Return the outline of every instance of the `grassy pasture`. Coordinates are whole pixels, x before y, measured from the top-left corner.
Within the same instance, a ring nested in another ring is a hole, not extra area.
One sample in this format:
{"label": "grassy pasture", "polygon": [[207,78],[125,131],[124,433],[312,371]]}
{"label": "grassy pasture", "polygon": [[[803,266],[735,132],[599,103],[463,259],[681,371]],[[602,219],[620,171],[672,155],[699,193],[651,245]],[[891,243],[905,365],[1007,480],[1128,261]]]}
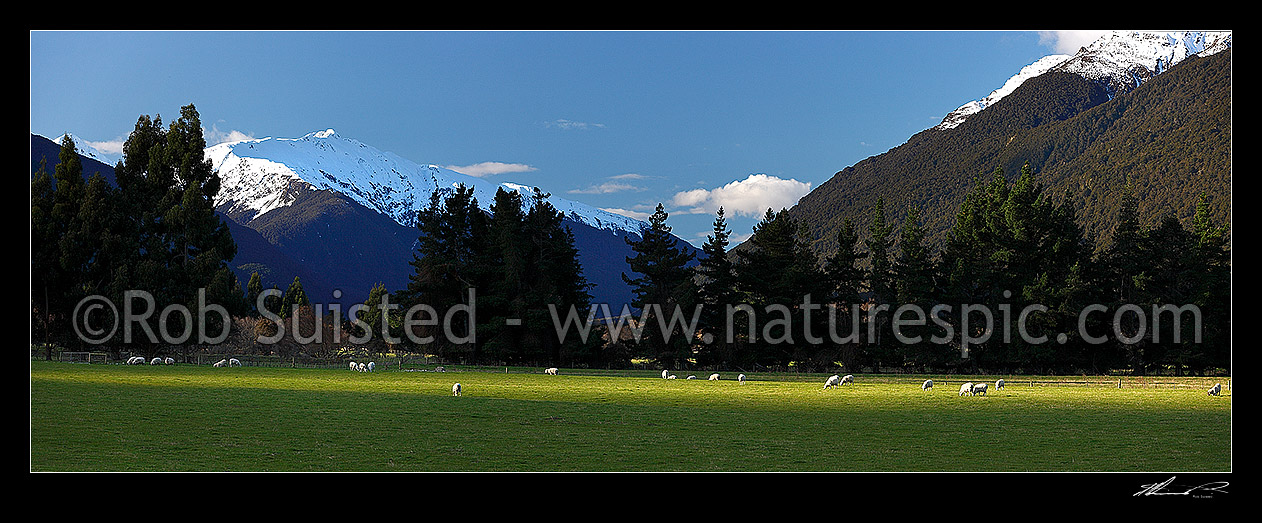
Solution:
{"label": "grassy pasture", "polygon": [[[1209,398],[1202,388],[1127,388],[1011,385],[986,396],[958,397],[959,380],[939,381],[935,391],[921,392],[918,381],[870,380],[823,391],[822,381],[753,376],[742,386],[725,373],[723,381],[663,380],[659,377],[525,373],[379,371],[370,374],[339,370],[246,367],[94,365],[32,361],[30,389],[31,471],[1142,471],[1231,471],[1231,392]],[[463,384],[463,397],[450,395],[455,381]]]}

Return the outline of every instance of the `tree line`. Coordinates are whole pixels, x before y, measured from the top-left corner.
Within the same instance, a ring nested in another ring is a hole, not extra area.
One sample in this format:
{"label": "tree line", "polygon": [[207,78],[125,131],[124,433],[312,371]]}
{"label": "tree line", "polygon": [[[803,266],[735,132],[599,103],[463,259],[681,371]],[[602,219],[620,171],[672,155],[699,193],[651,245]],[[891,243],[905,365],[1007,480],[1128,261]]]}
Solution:
{"label": "tree line", "polygon": [[[167,333],[223,333],[223,337],[156,340],[136,333],[126,345],[112,344],[105,348],[145,354],[199,350],[215,343],[262,354],[337,357],[361,351],[435,355],[444,361],[499,365],[546,365],[621,368],[639,361],[667,368],[830,370],[839,366],[851,372],[1198,373],[1230,371],[1230,253],[1228,228],[1214,222],[1203,197],[1188,228],[1172,215],[1150,227],[1141,227],[1133,195],[1125,200],[1104,248],[1080,226],[1071,198],[1048,193],[1027,164],[1012,180],[1001,169],[975,178],[974,187],[959,206],[946,243],[933,253],[915,205],[897,230],[879,198],[864,225],[845,219],[836,235],[836,252],[821,258],[811,247],[807,227],[787,210],[767,211],[746,242],[734,248],[722,208],[698,256],[678,244],[660,204],[639,237],[626,239],[632,251],[622,278],[634,294],[626,314],[593,304],[572,234],[560,213],[537,188],[529,195],[500,188],[484,212],[468,186],[438,189],[417,216],[417,246],[407,287],[392,291],[376,284],[365,303],[342,310],[310,303],[296,277],[286,290],[264,288],[256,272],[243,289],[229,266],[237,248],[212,207],[220,182],[207,159],[197,111],[189,104],[166,130],[159,118],[141,117],[128,139],[113,188],[98,174],[85,178],[73,142],[64,139],[54,173],[40,167],[32,176],[32,339],[47,347],[85,348],[83,333],[106,325],[74,325],[74,309],[85,297],[98,295],[148,311]],[[165,314],[156,308],[179,303],[188,314]]]}
{"label": "tree line", "polygon": [[[821,260],[809,246],[807,230],[786,210],[768,210],[745,244],[729,250],[730,233],[720,209],[703,249],[705,255],[693,273],[673,273],[662,266],[680,267],[680,258],[667,250],[641,250],[639,262],[663,275],[637,285],[647,297],[649,289],[676,289],[664,299],[690,306],[703,305],[694,337],[686,342],[651,346],[662,363],[675,366],[691,357],[696,365],[727,368],[794,367],[819,371],[840,366],[853,372],[987,372],[1047,374],[1128,372],[1136,374],[1230,372],[1230,255],[1228,229],[1215,223],[1203,197],[1189,228],[1171,214],[1149,229],[1140,227],[1133,195],[1126,198],[1106,247],[1096,249],[1096,239],[1083,232],[1070,197],[1048,193],[1027,164],[1012,181],[1001,169],[975,178],[975,186],[959,206],[945,246],[936,254],[929,249],[918,207],[910,206],[898,231],[889,224],[883,199],[871,209],[865,238],[851,220],[845,220],[836,236],[837,252]],[[660,208],[651,220],[654,230],[664,230],[666,216]],[[744,304],[748,308],[732,313],[729,304]]]}

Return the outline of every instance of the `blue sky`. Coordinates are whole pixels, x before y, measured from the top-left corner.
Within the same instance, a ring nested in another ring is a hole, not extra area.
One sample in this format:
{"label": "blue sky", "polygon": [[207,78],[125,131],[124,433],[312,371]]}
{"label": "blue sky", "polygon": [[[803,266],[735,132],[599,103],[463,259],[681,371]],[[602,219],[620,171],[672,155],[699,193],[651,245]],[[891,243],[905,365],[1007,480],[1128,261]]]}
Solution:
{"label": "blue sky", "polygon": [[51,138],[67,132],[105,148],[123,142],[140,115],[161,116],[166,125],[190,102],[197,107],[209,144],[235,137],[295,138],[325,128],[419,163],[446,166],[490,180],[536,185],[558,196],[630,214],[649,213],[660,202],[668,209],[673,232],[699,246],[709,231],[715,206],[724,204],[734,233],[743,238],[766,208],[786,206],[842,168],[895,147],[966,102],[983,98],[1023,67],[1044,56],[1086,45],[1071,34],[1033,31],[452,31],[183,31],[179,32],[31,31],[30,36],[30,131]]}

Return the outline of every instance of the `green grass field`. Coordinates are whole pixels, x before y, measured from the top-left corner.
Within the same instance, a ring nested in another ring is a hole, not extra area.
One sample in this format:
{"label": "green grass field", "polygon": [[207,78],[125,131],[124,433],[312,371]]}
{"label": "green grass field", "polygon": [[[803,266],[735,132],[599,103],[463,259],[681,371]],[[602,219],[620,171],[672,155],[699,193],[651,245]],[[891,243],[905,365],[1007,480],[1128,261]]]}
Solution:
{"label": "green grass field", "polygon": [[[918,380],[870,379],[859,375],[855,384],[823,391],[823,379],[783,379],[753,374],[744,386],[725,373],[722,381],[670,380],[647,376],[575,375],[546,376],[541,373],[352,371],[249,367],[95,365],[33,361],[30,370],[31,471],[1142,471],[1231,471],[1231,392],[1209,398],[1200,387],[1130,388],[1010,385],[986,396],[958,397],[959,378],[936,380],[936,391],[921,392]],[[454,382],[464,385],[461,398],[450,394]]]}

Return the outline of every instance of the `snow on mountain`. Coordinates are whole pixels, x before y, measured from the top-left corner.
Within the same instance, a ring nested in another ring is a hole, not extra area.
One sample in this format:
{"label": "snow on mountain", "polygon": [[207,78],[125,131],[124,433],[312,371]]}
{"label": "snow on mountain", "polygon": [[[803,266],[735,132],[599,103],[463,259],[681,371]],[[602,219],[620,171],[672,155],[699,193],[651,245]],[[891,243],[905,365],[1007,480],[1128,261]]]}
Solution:
{"label": "snow on mountain", "polygon": [[57,138],[52,140],[55,144],[62,145],[64,138],[69,136],[75,145],[76,151],[83,156],[88,157],[101,162],[112,167],[116,165],[122,158],[121,152],[114,153],[100,150],[93,143],[83,139],[71,133],[67,133]]}
{"label": "snow on mountain", "polygon": [[991,92],[987,97],[980,100],[970,102],[949,113],[935,129],[949,129],[957,126],[970,116],[988,107],[1013,91],[1028,79],[1042,74],[1072,57],[1058,54],[1044,57],[1032,64],[1025,66],[1015,75],[1008,79],[1002,87]]}
{"label": "snow on mountain", "polygon": [[1077,74],[1090,80],[1102,82],[1114,93],[1128,91],[1191,55],[1209,55],[1231,47],[1231,32],[1166,32],[1114,31],[1099,38],[1073,55],[1049,55],[1023,68],[1000,88],[981,100],[970,102],[949,113],[935,129],[943,130],[954,128],[970,116],[986,108],[1013,91],[1028,79],[1053,70]]}
{"label": "snow on mountain", "polygon": [[[299,188],[328,189],[341,193],[405,226],[414,226],[417,212],[427,206],[434,189],[453,190],[459,183],[472,188],[480,207],[489,208],[499,187],[520,192],[528,205],[533,190],[530,186],[512,183],[497,184],[434,165],[421,165],[354,140],[337,135],[333,129],[311,133],[296,139],[274,138],[250,139],[216,145],[206,148],[206,156],[220,175],[223,184],[215,205],[229,205],[225,212],[247,216],[246,221],[292,203]],[[569,218],[599,229],[638,233],[649,224],[577,202],[549,196],[548,201]]]}

